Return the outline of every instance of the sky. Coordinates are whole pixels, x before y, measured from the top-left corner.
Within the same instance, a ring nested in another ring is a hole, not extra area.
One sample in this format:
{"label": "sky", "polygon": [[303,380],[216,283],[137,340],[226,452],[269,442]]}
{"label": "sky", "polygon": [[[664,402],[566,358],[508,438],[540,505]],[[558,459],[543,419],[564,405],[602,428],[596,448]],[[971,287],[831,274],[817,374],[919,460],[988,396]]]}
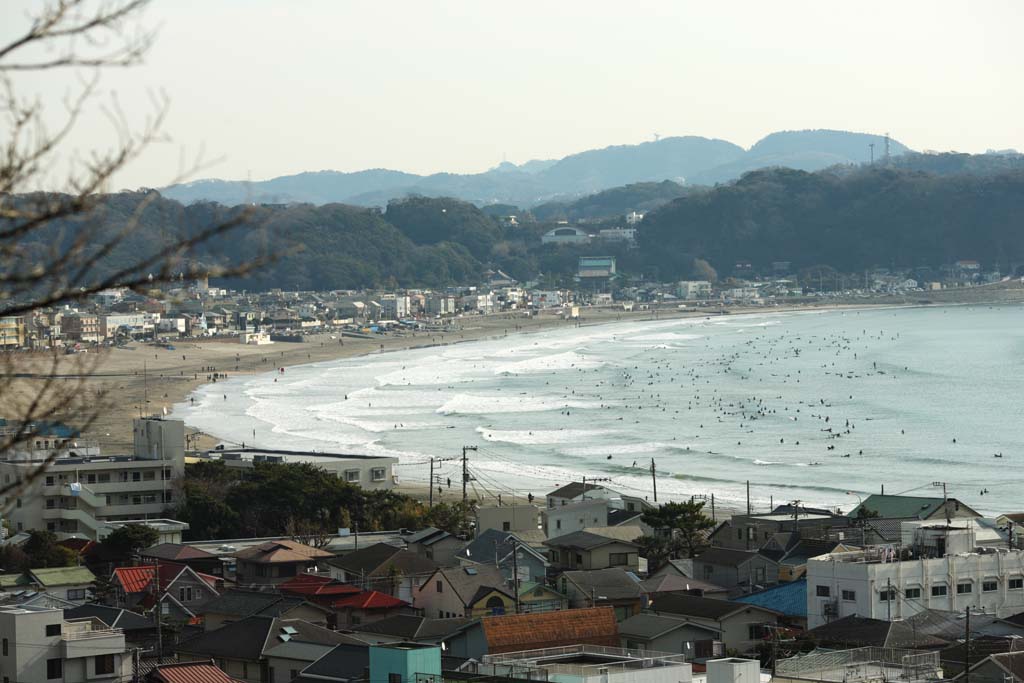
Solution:
{"label": "sky", "polygon": [[[483,171],[503,161],[556,158],[587,149],[648,141],[658,136],[693,135],[725,139],[747,147],[772,131],[823,128],[886,133],[914,149],[969,152],[1024,147],[1022,68],[1024,64],[1024,4],[1016,0],[862,2],[632,0],[628,2],[443,0],[154,0],[139,19],[158,36],[143,65],[100,73],[98,91],[64,147],[65,161],[118,142],[109,114],[115,103],[133,130],[142,128],[155,111],[154,99],[167,97],[163,136],[115,178],[113,189],[162,186],[181,178],[261,179],[323,169],[350,171],[381,167],[419,173]],[[59,69],[15,80],[21,94],[37,96],[56,125],[63,102],[91,74]],[[26,14],[39,0],[4,0],[0,5],[0,41],[24,31]],[[0,139],[8,138],[9,124],[0,122]]]}

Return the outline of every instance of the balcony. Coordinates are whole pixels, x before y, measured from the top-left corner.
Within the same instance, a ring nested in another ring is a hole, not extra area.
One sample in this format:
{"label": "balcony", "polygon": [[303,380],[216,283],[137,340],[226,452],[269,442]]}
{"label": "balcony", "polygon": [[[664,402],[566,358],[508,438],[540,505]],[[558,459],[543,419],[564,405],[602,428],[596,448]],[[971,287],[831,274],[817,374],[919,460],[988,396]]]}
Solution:
{"label": "balcony", "polygon": [[94,618],[67,620],[62,626],[61,640],[62,654],[64,658],[73,658],[92,657],[113,654],[123,654],[125,650],[125,639],[122,629],[111,629],[103,622]]}

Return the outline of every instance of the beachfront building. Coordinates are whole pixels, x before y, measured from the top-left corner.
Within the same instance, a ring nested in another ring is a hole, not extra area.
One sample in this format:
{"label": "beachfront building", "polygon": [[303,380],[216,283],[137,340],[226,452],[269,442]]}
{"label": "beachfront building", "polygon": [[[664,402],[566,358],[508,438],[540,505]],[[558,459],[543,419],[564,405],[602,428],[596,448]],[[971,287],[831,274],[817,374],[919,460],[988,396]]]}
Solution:
{"label": "beachfront building", "polygon": [[912,540],[901,547],[890,545],[870,547],[862,550],[834,553],[807,560],[807,597],[808,627],[813,628],[851,614],[882,620],[903,619],[927,609],[962,612],[968,607],[1002,617],[1024,612],[1024,550],[977,546],[974,527],[965,523],[920,525],[911,523]]}
{"label": "beachfront building", "polygon": [[308,451],[296,451],[276,449],[244,448],[210,450],[197,457],[205,460],[220,460],[229,468],[251,469],[258,463],[308,462],[333,474],[351,484],[370,490],[395,488],[396,483],[393,468],[398,461],[396,457],[361,455],[363,454],[338,454]]}
{"label": "beachfront building", "polygon": [[[118,522],[161,523],[164,528],[176,525],[178,537],[187,524],[161,518],[166,509],[174,504],[175,490],[184,475],[184,425],[182,421],[151,417],[134,420],[134,454],[107,456],[79,453],[66,443],[61,442],[61,454],[47,468],[45,473],[21,491],[13,493],[8,516],[12,530],[46,529],[55,533],[59,540],[73,537],[100,540],[110,533]],[[0,476],[4,486],[27,479],[45,460],[50,451],[44,449],[15,453],[11,459],[0,462]],[[172,538],[174,533],[162,533],[163,540]]]}
{"label": "beachfront building", "polygon": [[712,289],[711,283],[707,281],[681,281],[677,283],[676,293],[679,298],[687,300],[703,300],[711,297]]}
{"label": "beachfront building", "polygon": [[65,619],[63,609],[21,606],[0,608],[0,637],[2,641],[2,655],[0,659],[0,676],[5,681],[44,681],[57,680],[67,683],[82,683],[94,681],[120,682],[130,677],[131,659],[127,650],[123,630],[111,628],[104,622],[94,617]]}

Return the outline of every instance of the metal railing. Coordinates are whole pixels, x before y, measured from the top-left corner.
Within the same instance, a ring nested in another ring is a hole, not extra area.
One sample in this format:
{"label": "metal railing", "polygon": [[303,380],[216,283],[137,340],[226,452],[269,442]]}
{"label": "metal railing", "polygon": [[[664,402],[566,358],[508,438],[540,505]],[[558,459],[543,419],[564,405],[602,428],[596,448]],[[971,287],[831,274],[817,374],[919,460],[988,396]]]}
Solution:
{"label": "metal railing", "polygon": [[838,651],[817,651],[801,656],[779,661],[776,666],[777,676],[824,680],[854,680],[875,677],[852,670],[859,667],[874,666],[880,669],[900,671],[899,680],[917,680],[937,678],[940,667],[939,653],[870,646]]}
{"label": "metal railing", "polygon": [[[593,645],[575,645],[490,655],[485,655],[484,660],[486,664],[543,669],[550,673],[585,676],[619,670],[679,666],[685,665],[685,655]],[[604,660],[585,663],[573,662],[572,659],[583,657],[605,658]],[[563,663],[560,659],[569,660]]]}

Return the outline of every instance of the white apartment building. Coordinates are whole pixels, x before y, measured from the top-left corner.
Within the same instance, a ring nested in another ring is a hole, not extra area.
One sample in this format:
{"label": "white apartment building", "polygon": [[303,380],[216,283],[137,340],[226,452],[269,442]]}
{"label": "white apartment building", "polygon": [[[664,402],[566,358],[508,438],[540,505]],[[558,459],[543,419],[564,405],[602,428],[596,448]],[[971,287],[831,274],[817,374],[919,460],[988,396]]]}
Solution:
{"label": "white apartment building", "polygon": [[677,284],[677,297],[688,300],[700,300],[710,298],[712,291],[711,283],[707,281],[682,281]]}
{"label": "white apartment building", "polygon": [[205,452],[201,457],[207,459],[223,461],[227,467],[244,468],[252,468],[258,463],[308,462],[331,473],[347,482],[369,490],[394,488],[397,482],[392,468],[398,461],[396,457],[355,454],[337,454],[273,449],[242,448],[238,449],[222,449]]}
{"label": "white apartment building", "polygon": [[454,297],[448,295],[435,293],[426,297],[425,306],[426,313],[429,315],[452,315],[456,313],[456,301]]}
{"label": "white apartment building", "polygon": [[383,296],[380,301],[381,310],[380,315],[382,320],[397,320],[409,317],[411,312],[410,296],[389,294]]}
{"label": "white apartment building", "polygon": [[886,620],[907,618],[925,609],[962,612],[967,608],[1003,617],[1024,611],[1024,550],[976,547],[973,527],[955,527],[943,525],[916,526],[910,546],[879,546],[851,552],[835,553],[810,559],[807,563],[807,596],[808,628],[814,628],[835,619],[850,615]]}
{"label": "white apartment building", "polygon": [[0,678],[11,683],[58,681],[63,683],[118,682],[131,680],[131,656],[127,651],[123,632],[95,618],[65,620],[62,608],[24,607],[0,607]]}
{"label": "white apartment building", "polygon": [[[134,454],[115,456],[83,455],[62,446],[68,453],[56,458],[42,476],[18,493],[8,515],[12,530],[46,529],[55,533],[59,540],[72,537],[100,540],[111,531],[110,521],[158,519],[163,517],[166,508],[173,505],[176,485],[184,476],[184,425],[182,421],[151,417],[134,420]],[[0,462],[0,480],[6,485],[24,479],[44,462],[49,450],[15,453],[11,459]]]}

